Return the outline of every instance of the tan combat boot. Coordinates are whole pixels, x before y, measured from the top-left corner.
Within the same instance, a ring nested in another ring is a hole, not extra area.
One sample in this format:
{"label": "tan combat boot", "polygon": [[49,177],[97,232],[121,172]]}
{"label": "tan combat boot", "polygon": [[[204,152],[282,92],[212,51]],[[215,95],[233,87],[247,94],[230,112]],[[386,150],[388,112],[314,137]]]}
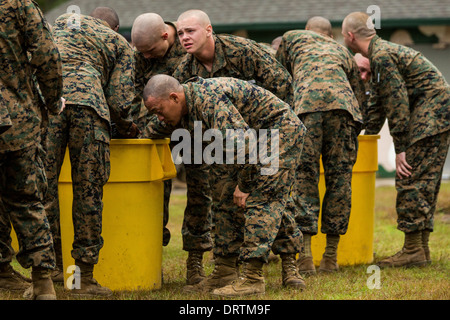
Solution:
{"label": "tan combat boot", "polygon": [[186,284],[189,285],[195,285],[195,284],[199,283],[206,278],[203,267],[202,263],[203,257],[203,252],[199,251],[189,251],[188,256],[186,263],[187,272],[186,275]]}
{"label": "tan combat boot", "polygon": [[56,300],[56,294],[51,277],[52,270],[44,268],[38,267],[32,267],[32,284],[25,292],[23,296],[24,298],[32,300]]}
{"label": "tan combat boot", "polygon": [[428,230],[423,230],[422,233],[422,245],[425,255],[427,264],[431,264],[431,259],[429,245],[429,241],[430,231]]}
{"label": "tan combat boot", "polygon": [[2,263],[0,266],[0,290],[5,289],[5,290],[20,291],[26,290],[31,284],[31,280],[20,274],[20,273],[13,269],[10,263]]}
{"label": "tan combat boot", "polygon": [[339,270],[339,267],[337,263],[337,249],[340,238],[340,235],[336,235],[326,234],[326,246],[319,268],[319,272],[335,272]]}
{"label": "tan combat boot", "polygon": [[70,293],[74,295],[85,296],[102,296],[104,297],[112,295],[112,291],[106,287],[102,287],[93,277],[93,273],[94,265],[82,262],[77,260],[75,263],[80,269],[81,276],[80,279],[80,288],[73,288]]}
{"label": "tan combat boot", "polygon": [[224,257],[217,257],[215,260],[215,267],[212,273],[202,281],[195,285],[188,285],[183,288],[186,292],[209,292],[214,289],[223,287],[229,284],[238,278],[237,256],[228,256]]}
{"label": "tan combat boot", "polygon": [[312,235],[304,232],[303,237],[303,249],[301,253],[299,254],[299,258],[297,261],[297,265],[298,271],[301,275],[306,276],[311,276],[316,274],[316,270],[313,261],[312,253],[311,248],[311,239]]}
{"label": "tan combat boot", "polygon": [[394,255],[383,260],[378,263],[377,265],[382,268],[389,267],[405,267],[422,266],[427,263],[427,259],[423,248],[422,239],[422,232],[418,231],[419,232],[405,233],[405,240],[403,248],[398,252]]}
{"label": "tan combat boot", "polygon": [[295,254],[281,254],[282,264],[282,282],[283,286],[291,288],[303,290],[306,286],[305,282],[298,272],[295,260]]}
{"label": "tan combat boot", "polygon": [[218,289],[213,290],[212,293],[214,295],[230,297],[237,296],[253,295],[256,294],[260,295],[265,293],[265,283],[263,275],[263,262],[257,259],[250,259],[248,262],[244,263],[243,277],[235,281],[228,285]]}

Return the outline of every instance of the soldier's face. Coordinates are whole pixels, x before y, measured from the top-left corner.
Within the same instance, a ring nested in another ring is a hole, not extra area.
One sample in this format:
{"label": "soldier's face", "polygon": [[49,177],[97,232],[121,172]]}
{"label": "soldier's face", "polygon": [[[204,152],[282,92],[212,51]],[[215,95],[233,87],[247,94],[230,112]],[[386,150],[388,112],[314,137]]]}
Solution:
{"label": "soldier's face", "polygon": [[183,115],[182,112],[183,108],[180,100],[170,96],[167,98],[156,98],[149,96],[145,102],[145,105],[150,113],[155,114],[159,120],[173,126],[179,124]]}
{"label": "soldier's face", "polygon": [[185,50],[189,53],[194,54],[201,52],[207,42],[207,38],[212,35],[212,29],[211,25],[206,26],[202,26],[195,18],[191,17],[177,21],[177,30],[179,39]]}

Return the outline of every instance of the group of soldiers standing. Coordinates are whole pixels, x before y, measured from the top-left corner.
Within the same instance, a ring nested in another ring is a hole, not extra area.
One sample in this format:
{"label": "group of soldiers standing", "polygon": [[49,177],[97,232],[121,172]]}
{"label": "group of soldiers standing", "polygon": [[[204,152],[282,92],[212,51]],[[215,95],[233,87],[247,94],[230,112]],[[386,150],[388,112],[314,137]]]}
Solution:
{"label": "group of soldiers standing", "polygon": [[[208,292],[222,297],[265,293],[263,269],[271,251],[281,257],[281,277],[284,286],[301,290],[307,286],[302,276],[316,273],[311,251],[311,237],[318,233],[318,211],[322,210],[322,232],[326,234],[326,246],[318,271],[337,272],[337,252],[340,236],[346,233],[351,209],[351,177],[358,150],[358,136],[363,128],[366,134],[377,134],[387,117],[395,145],[397,169],[396,176],[398,228],[405,233],[405,244],[398,253],[379,262],[382,267],[424,265],[430,262],[428,242],[444,164],[450,142],[450,87],[436,67],[418,52],[379,38],[365,13],[353,12],[343,20],[342,31],[346,47],[333,40],[330,21],[322,17],[311,18],[304,29],[285,32],[275,53],[248,38],[214,33],[208,14],[200,10],[182,12],[176,22],[168,22],[156,13],[145,13],[135,19],[131,33],[131,44],[118,33],[119,17],[112,8],[98,7],[89,15],[62,14],[50,28],[32,0],[1,1],[0,36],[1,59],[0,88],[3,97],[0,108],[0,287],[12,290],[26,290],[25,297],[33,299],[56,299],[53,282],[62,281],[62,258],[59,222],[58,179],[65,153],[68,147],[72,171],[74,237],[72,255],[81,272],[81,287],[72,290],[72,294],[108,296],[112,291],[96,282],[92,275],[102,247],[102,193],[110,174],[109,145],[111,138],[169,138],[175,129],[184,128],[193,134],[196,123],[201,123],[202,131],[215,128],[225,136],[228,130],[275,130],[277,136],[256,136],[257,141],[278,145],[276,171],[266,163],[250,163],[251,149],[245,148],[245,163],[222,164],[186,163],[187,201],[182,229],[183,249],[188,252],[185,291]],[[12,269],[11,223],[17,234],[20,248],[16,259],[25,268],[32,268],[31,282]],[[167,227],[171,181],[164,183],[165,193],[163,245],[169,244],[170,233]],[[320,157],[324,167],[326,191],[321,209],[318,189]],[[203,254],[212,250],[214,255],[215,270],[207,277],[203,268]],[[369,63],[371,75],[369,97],[359,68]],[[248,146],[249,136],[243,136],[234,143]],[[347,48],[359,54],[357,60]]]}

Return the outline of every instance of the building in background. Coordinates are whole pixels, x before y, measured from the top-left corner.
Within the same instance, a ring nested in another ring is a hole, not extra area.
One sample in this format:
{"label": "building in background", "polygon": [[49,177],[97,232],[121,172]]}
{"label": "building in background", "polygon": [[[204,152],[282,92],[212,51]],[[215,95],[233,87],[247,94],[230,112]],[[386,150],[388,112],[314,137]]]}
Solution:
{"label": "building in background", "polygon": [[[310,17],[319,15],[328,18],[333,24],[333,33],[336,40],[342,43],[341,28],[342,21],[347,14],[354,11],[363,11],[374,18],[378,34],[384,39],[411,47],[423,53],[444,75],[449,83],[450,79],[450,0],[332,0],[202,0],[71,0],[63,3],[44,14],[51,25],[59,15],[66,12],[89,14],[96,6],[110,6],[118,12],[120,19],[120,32],[125,36],[129,36],[134,19],[143,12],[154,12],[160,14],[166,21],[175,21],[180,13],[190,9],[200,9],[209,14],[215,33],[230,33],[250,38],[258,42],[271,43],[273,39],[289,30],[304,28],[307,21]],[[381,137],[379,144],[379,177],[393,176],[395,154],[386,125],[380,133]],[[444,170],[444,178],[450,179],[450,157],[448,157]]]}

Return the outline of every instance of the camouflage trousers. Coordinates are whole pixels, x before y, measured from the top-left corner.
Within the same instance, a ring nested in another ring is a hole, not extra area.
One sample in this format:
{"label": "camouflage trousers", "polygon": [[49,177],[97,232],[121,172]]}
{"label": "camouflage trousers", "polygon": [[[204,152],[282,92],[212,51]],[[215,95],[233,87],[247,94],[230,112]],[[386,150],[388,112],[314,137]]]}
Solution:
{"label": "camouflage trousers", "polygon": [[441,182],[443,169],[450,143],[450,130],[446,132],[423,139],[415,143],[406,149],[406,161],[413,169],[410,177],[400,179],[396,176],[396,184],[397,194],[396,205],[398,217],[398,229],[406,233],[426,230],[433,231],[434,223],[434,214]]}
{"label": "camouflage trousers", "polygon": [[39,142],[26,148],[16,151],[0,153],[0,263],[11,262],[14,253],[11,247],[11,223],[17,235],[19,246],[19,251],[16,257],[19,263],[25,268],[34,267],[55,268],[55,256],[50,228],[44,208],[43,203],[44,196],[47,190],[47,181],[42,160],[44,153]]}
{"label": "camouflage trousers", "polygon": [[75,105],[67,105],[61,115],[50,117],[48,135],[46,139],[47,147],[47,157],[46,166],[49,189],[48,195],[45,200],[45,204],[55,241],[55,246],[61,242],[59,219],[58,181],[67,146],[69,151],[73,191],[72,217],[74,226],[74,234],[73,249],[71,253],[73,258],[87,263],[94,264],[98,262],[99,252],[103,245],[102,231],[103,187],[109,179],[110,169],[110,154],[109,149],[110,135],[108,123],[99,117],[94,109],[90,107]]}
{"label": "camouflage trousers", "polygon": [[[187,199],[181,233],[182,232],[183,250],[188,251],[209,251],[212,249],[211,224],[211,211],[212,201],[209,180],[209,169],[207,165],[203,164],[185,164],[184,166],[186,177]],[[163,244],[168,245],[171,236],[167,224],[169,220],[169,205],[172,188],[172,180],[166,180],[164,183],[164,202],[163,225]]]}
{"label": "camouflage trousers", "polygon": [[187,192],[187,202],[185,210],[182,228],[183,250],[188,251],[208,251],[212,249],[211,225],[212,215],[212,199],[210,183],[210,169],[208,165],[204,164],[185,164]]}
{"label": "camouflage trousers", "polygon": [[233,200],[233,196],[238,180],[236,167],[231,165],[218,165],[211,167],[211,175],[213,198],[213,219],[215,226],[215,244],[213,249],[216,256],[237,255],[243,261],[254,258],[267,262],[270,250],[277,254],[286,253],[295,254],[299,252],[301,248],[302,237],[294,218],[294,206],[289,204],[290,192],[293,181],[294,170],[286,169],[279,169],[277,173],[266,177],[272,183],[267,183],[265,188],[255,188],[247,199],[245,209],[237,207]]}
{"label": "camouflage trousers", "polygon": [[318,220],[321,206],[318,186],[320,177],[320,161],[322,157],[326,189],[322,204],[321,232],[325,234],[346,234],[351,208],[351,185],[353,165],[356,161],[358,146],[357,138],[360,128],[347,111],[343,110],[332,110],[334,111],[307,113],[299,116],[308,130],[305,137],[303,150],[296,174],[296,180],[293,191],[293,198],[296,205],[296,219],[302,233],[317,234],[318,230]]}

